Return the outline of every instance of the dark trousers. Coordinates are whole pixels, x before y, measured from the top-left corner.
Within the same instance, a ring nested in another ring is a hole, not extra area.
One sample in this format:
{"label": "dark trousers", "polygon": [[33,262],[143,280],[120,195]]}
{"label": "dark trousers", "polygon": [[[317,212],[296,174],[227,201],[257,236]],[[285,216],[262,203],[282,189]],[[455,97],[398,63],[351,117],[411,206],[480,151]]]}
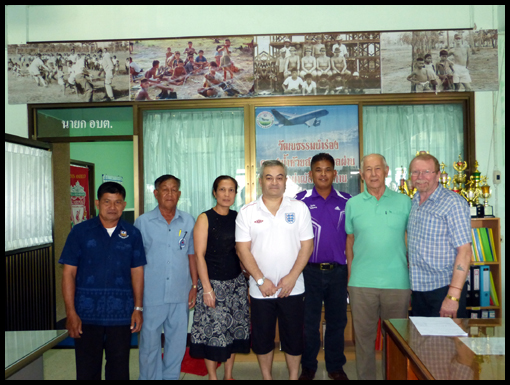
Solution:
{"label": "dark trousers", "polygon": [[305,290],[305,323],[304,327],[305,347],[301,362],[303,368],[316,371],[318,363],[317,358],[320,347],[320,324],[323,300],[325,309],[326,330],[325,337],[325,356],[326,368],[329,373],[341,370],[346,362],[346,358],[344,354],[344,330],[347,323],[347,265],[339,265],[331,270],[321,270],[315,266],[307,265],[304,270]]}
{"label": "dark trousers", "polygon": [[129,359],[131,335],[130,325],[124,326],[112,326],[82,325],[82,329],[83,333],[80,338],[75,339],[75,356],[76,362],[77,380],[101,380],[102,361],[104,348],[106,356],[105,380],[129,380]]}
{"label": "dark trousers", "polygon": [[[434,317],[439,317],[439,313],[443,302],[447,294],[448,294],[449,286],[445,286],[431,291],[425,292],[413,291],[411,295],[411,304],[412,308],[411,313],[413,316]],[[467,288],[467,283],[465,283],[461,294],[456,318],[467,318],[466,302]]]}

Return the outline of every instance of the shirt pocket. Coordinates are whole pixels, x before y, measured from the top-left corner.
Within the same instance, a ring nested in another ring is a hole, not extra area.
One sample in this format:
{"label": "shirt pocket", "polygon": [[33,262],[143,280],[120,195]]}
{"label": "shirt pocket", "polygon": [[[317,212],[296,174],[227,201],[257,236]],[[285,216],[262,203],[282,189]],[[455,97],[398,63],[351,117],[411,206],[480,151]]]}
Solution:
{"label": "shirt pocket", "polygon": [[399,230],[403,232],[406,230],[408,218],[408,214],[400,211],[388,210],[386,212],[386,223],[389,228],[395,230]]}

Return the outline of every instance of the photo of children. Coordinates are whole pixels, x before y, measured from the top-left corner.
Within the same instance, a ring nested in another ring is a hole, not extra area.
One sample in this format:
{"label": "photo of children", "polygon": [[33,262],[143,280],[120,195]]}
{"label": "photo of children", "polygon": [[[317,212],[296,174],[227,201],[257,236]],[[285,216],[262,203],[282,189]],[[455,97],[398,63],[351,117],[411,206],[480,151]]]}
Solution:
{"label": "photo of children", "polygon": [[310,35],[284,35],[256,36],[254,42],[255,90],[257,95],[322,95],[380,93],[380,32],[360,32],[353,33],[316,34]]}
{"label": "photo of children", "polygon": [[248,96],[253,93],[253,37],[245,37],[182,39],[142,40],[133,42],[133,51],[130,55],[130,99],[138,101],[145,100],[182,99],[237,97]]}
{"label": "photo of children", "polygon": [[98,42],[50,43],[15,45],[8,45],[8,99],[10,104],[41,103],[64,103],[114,101],[129,101],[129,67],[119,65],[125,63],[129,54],[127,41],[117,41],[115,42]]}
{"label": "photo of children", "polygon": [[382,33],[381,55],[382,59],[382,89],[384,93],[429,92],[440,92],[489,91],[498,89],[498,65],[497,30],[456,30],[452,31],[423,31],[388,33]]}

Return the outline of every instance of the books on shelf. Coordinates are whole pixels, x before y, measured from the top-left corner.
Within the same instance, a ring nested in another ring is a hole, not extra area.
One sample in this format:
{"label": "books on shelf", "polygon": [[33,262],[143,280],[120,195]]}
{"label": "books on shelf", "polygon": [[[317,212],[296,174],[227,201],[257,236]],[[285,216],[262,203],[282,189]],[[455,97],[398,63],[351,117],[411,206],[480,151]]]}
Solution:
{"label": "books on shelf", "polygon": [[498,262],[497,256],[492,228],[472,228],[472,248],[473,252],[472,259],[473,262]]}
{"label": "books on shelf", "polygon": [[468,279],[467,306],[476,307],[500,306],[498,297],[492,273],[490,270],[490,266],[482,266],[472,265],[470,268],[470,273]]}

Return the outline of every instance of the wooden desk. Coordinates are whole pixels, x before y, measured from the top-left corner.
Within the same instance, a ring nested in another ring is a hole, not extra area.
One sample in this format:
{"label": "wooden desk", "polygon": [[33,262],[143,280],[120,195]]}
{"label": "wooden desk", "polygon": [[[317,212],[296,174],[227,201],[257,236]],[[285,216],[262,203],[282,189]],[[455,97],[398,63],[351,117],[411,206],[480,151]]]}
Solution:
{"label": "wooden desk", "polygon": [[[489,355],[477,356],[456,337],[421,336],[411,321],[407,319],[384,320],[383,327],[386,333],[386,379],[391,380],[432,379],[447,380],[488,380],[505,379],[505,355]],[[461,319],[461,327],[472,337],[505,337],[505,328],[501,319]]]}

